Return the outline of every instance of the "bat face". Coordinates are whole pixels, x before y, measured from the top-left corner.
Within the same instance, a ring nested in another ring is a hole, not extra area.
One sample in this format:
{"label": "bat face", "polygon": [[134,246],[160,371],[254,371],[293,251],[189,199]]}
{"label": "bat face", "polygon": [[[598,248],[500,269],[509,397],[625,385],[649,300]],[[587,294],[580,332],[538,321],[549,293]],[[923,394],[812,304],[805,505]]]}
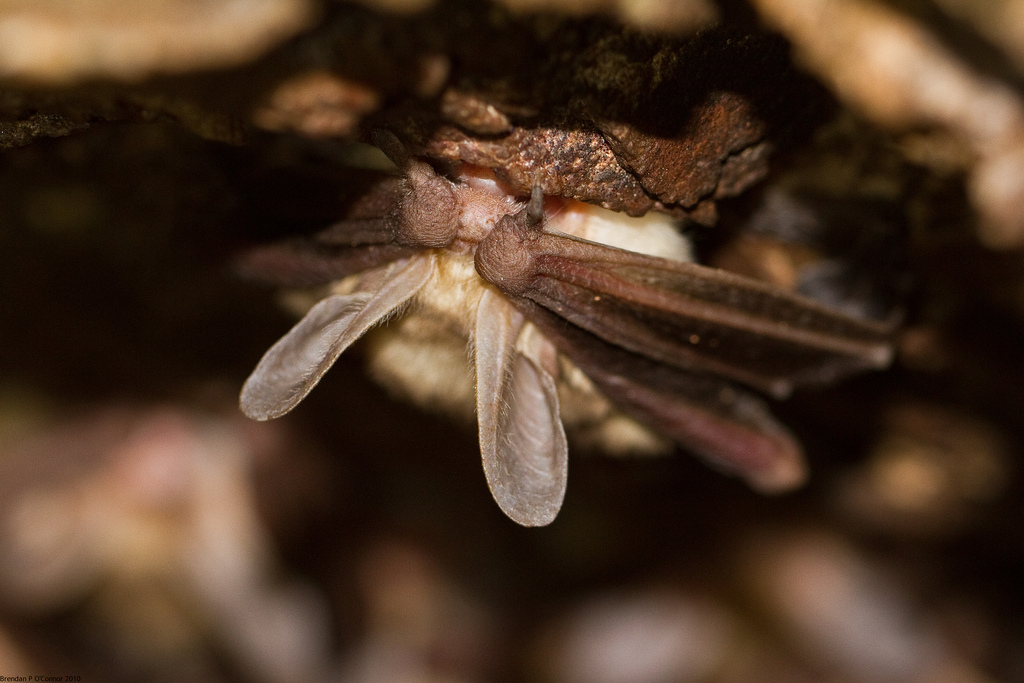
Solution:
{"label": "bat face", "polygon": [[300,281],[309,275],[336,282],[331,292],[267,352],[243,387],[240,403],[246,415],[259,421],[283,415],[300,402],[347,347],[388,318],[397,320],[371,335],[371,360],[376,377],[422,404],[476,410],[485,477],[497,503],[512,520],[527,526],[543,526],[554,520],[565,493],[568,451],[565,425],[614,451],[663,450],[666,437],[763,491],[783,491],[801,483],[806,473],[799,445],[743,385],[780,397],[803,384],[826,382],[860,370],[886,366],[891,354],[886,327],[850,317],[770,286],[688,262],[690,248],[668,217],[656,214],[632,218],[570,200],[543,196],[537,187],[530,198],[511,196],[488,170],[465,166],[446,179],[428,164],[391,150],[404,172],[382,217],[348,217],[310,242],[281,245],[254,254],[249,268]]}

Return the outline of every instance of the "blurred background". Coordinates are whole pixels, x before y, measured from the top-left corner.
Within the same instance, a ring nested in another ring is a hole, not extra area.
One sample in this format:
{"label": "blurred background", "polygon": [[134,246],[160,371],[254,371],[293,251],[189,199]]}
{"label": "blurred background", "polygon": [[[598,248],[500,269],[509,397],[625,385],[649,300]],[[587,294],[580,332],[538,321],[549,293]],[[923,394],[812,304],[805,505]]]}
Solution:
{"label": "blurred background", "polygon": [[[1024,401],[1024,9],[1014,0],[561,0],[451,1],[173,0],[5,0],[0,12],[0,676],[81,676],[82,681],[623,682],[1024,682],[1024,494],[1019,469]],[[473,422],[436,415],[391,397],[369,378],[358,348],[345,354],[300,408],[274,423],[250,423],[237,409],[237,391],[263,352],[293,324],[286,292],[237,277],[231,262],[249,246],[329,225],[353,174],[374,163],[365,143],[370,126],[393,125],[416,152],[448,162],[529,137],[540,123],[615,138],[626,169],[646,183],[663,161],[650,137],[678,142],[677,157],[697,163],[708,146],[724,170],[695,201],[665,199],[673,191],[646,188],[677,216],[703,261],[806,292],[852,312],[900,322],[893,367],[771,405],[805,446],[811,474],[807,487],[782,497],[763,497],[680,451],[663,458],[617,459],[570,445],[570,480],[564,508],[551,527],[526,530],[505,519],[486,489]],[[747,104],[702,110],[702,94],[734,91]],[[658,113],[657,125],[623,104],[635,100]]]}

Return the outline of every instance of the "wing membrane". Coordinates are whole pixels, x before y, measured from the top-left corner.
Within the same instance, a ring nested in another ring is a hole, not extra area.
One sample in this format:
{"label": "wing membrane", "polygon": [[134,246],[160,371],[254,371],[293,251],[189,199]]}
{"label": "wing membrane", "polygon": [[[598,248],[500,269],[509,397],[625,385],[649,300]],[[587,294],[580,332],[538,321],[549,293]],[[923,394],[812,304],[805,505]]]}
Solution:
{"label": "wing membrane", "polygon": [[715,269],[620,250],[558,233],[546,232],[531,224],[525,211],[501,220],[477,251],[478,272],[511,296],[526,298],[612,344],[677,368],[733,379],[782,398],[797,385],[826,382],[860,370],[886,366],[892,356],[887,325],[850,317],[799,295]]}
{"label": "wing membrane", "polygon": [[802,483],[806,475],[801,447],[789,432],[775,420],[762,400],[717,377],[693,373],[663,364],[606,342],[529,301],[519,300],[516,306],[612,400],[627,414],[670,438],[718,468],[741,476],[753,487],[766,492],[785,491]]}

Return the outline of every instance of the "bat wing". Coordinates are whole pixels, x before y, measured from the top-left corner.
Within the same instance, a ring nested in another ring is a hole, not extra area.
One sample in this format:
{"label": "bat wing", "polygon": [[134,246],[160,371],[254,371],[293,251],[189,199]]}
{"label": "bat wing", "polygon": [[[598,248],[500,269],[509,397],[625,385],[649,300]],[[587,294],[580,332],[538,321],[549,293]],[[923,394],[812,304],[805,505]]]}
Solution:
{"label": "bat wing", "polygon": [[492,494],[502,511],[516,522],[525,526],[543,526],[552,523],[562,504],[567,484],[567,443],[560,417],[555,381],[545,367],[555,354],[554,348],[536,335],[524,343],[524,317],[498,293],[487,290],[478,309],[474,334],[479,439],[485,475]]}
{"label": "bat wing", "polygon": [[388,221],[383,218],[340,221],[308,238],[297,238],[251,248],[240,255],[233,264],[235,272],[244,278],[291,287],[301,287],[321,285],[398,260],[409,257],[420,251],[419,247],[401,245],[394,243]]}
{"label": "bat wing", "polygon": [[670,438],[719,469],[741,476],[753,487],[764,492],[778,492],[790,489],[802,483],[806,476],[802,450],[795,438],[774,418],[763,400],[717,377],[689,372],[651,359],[606,342],[581,328],[529,301],[521,299],[515,303],[528,319],[584,372],[606,396],[633,418]]}
{"label": "bat wing", "polygon": [[408,257],[422,250],[447,246],[454,240],[458,227],[461,208],[452,182],[440,176],[425,162],[404,158],[405,174],[401,179],[391,178],[377,183],[366,197],[352,205],[343,219],[308,238],[299,238],[249,249],[235,261],[235,271],[244,277],[287,286],[310,286],[322,284]]}
{"label": "bat wing", "polygon": [[712,268],[639,254],[543,230],[526,209],[502,219],[476,249],[476,267],[481,276],[510,296],[531,301],[614,345],[676,368],[738,381],[780,398],[786,396],[796,386],[830,381],[857,371],[887,366],[891,358],[890,329],[886,325],[845,315],[799,295]]}
{"label": "bat wing", "polygon": [[435,271],[435,257],[429,253],[395,262],[363,279],[367,287],[346,295],[332,295],[318,302],[297,324],[266,352],[244,385],[240,397],[241,410],[250,418],[261,420],[276,418],[290,411],[309,393],[345,349],[369,330],[409,301],[423,286]]}

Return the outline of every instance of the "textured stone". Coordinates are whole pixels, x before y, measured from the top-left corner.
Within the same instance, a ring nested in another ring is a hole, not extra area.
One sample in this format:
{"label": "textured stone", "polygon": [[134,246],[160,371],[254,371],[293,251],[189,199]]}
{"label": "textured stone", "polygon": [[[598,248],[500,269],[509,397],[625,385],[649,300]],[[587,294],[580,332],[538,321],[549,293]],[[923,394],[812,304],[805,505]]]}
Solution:
{"label": "textured stone", "polygon": [[433,137],[423,141],[412,151],[434,158],[483,166],[494,169],[497,176],[509,185],[514,194],[529,195],[534,183],[540,184],[545,193],[568,197],[634,215],[641,215],[655,206],[655,202],[644,190],[636,178],[621,165],[599,131],[582,127],[551,127],[517,128],[507,135],[496,139],[475,138],[456,128],[442,126],[434,131]]}
{"label": "textured stone", "polygon": [[[767,170],[767,158],[762,147],[760,153],[745,152],[764,135],[765,125],[754,115],[748,102],[735,93],[715,93],[695,109],[680,135],[672,137],[651,133],[625,123],[611,122],[600,124],[609,144],[622,164],[634,172],[646,190],[664,203],[692,207],[703,198],[734,195],[763,176]],[[723,178],[727,181],[720,190],[719,185]]]}

